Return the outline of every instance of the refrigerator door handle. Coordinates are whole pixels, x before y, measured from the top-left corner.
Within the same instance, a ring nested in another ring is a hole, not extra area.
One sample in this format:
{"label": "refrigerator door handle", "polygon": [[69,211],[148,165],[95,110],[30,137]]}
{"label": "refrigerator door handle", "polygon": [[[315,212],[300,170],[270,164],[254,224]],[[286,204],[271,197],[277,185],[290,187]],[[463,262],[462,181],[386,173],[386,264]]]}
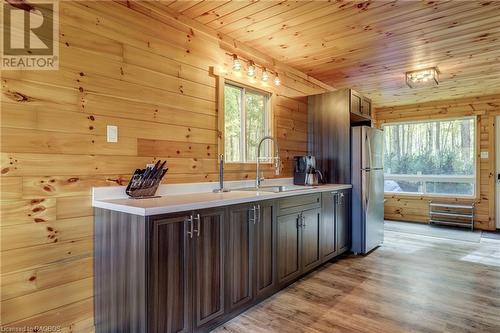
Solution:
{"label": "refrigerator door handle", "polygon": [[369,171],[365,171],[366,183],[366,187],[367,191],[365,192],[366,194],[366,206],[368,210],[368,205],[370,202],[370,193],[371,179],[371,175]]}
{"label": "refrigerator door handle", "polygon": [[367,139],[368,157],[368,161],[369,165],[368,168],[370,169],[372,168],[373,160],[372,152],[371,141],[371,140],[367,133]]}

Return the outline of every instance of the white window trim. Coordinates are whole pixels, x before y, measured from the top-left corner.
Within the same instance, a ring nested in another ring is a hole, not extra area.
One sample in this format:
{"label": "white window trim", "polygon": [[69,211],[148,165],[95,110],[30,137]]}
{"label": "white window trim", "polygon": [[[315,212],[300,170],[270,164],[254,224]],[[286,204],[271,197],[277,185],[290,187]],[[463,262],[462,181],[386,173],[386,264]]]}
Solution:
{"label": "white window trim", "polygon": [[[474,122],[474,137],[473,154],[474,158],[473,162],[474,168],[474,174],[465,176],[455,175],[416,175],[394,174],[386,174],[384,169],[384,180],[392,180],[421,181],[423,184],[424,191],[420,192],[412,192],[384,191],[385,195],[419,196],[442,198],[447,198],[451,197],[456,198],[473,199],[477,198],[478,184],[477,170],[479,166],[477,162],[478,143],[478,121],[477,116],[468,116],[464,117],[440,118],[420,120],[395,122],[390,122],[382,124],[382,130],[385,126],[398,125],[404,125],[422,123],[427,123],[445,121],[451,121],[472,119]],[[426,181],[434,181],[456,183],[472,183],[473,187],[473,192],[471,195],[438,193],[429,193],[425,191],[426,185],[425,186]]]}
{"label": "white window trim", "polygon": [[[423,182],[423,191],[419,192],[407,192],[389,191],[385,191],[386,194],[400,194],[413,195],[435,197],[449,197],[474,198],[476,189],[476,175],[468,176],[461,176],[439,175],[415,175],[393,174],[384,174],[384,180],[392,180],[396,181],[399,180],[419,182]],[[473,183],[473,191],[472,195],[462,194],[430,193],[426,191],[426,182],[437,182],[435,181],[443,183]]]}
{"label": "white window trim", "polygon": [[[242,161],[225,161],[226,163],[233,164],[255,164],[256,161],[247,161],[246,132],[246,108],[245,97],[247,92],[256,93],[265,97],[264,106],[265,119],[264,126],[266,133],[263,135],[272,135],[273,131],[272,122],[272,115],[271,104],[272,94],[266,91],[246,86],[232,81],[226,80],[224,84],[224,89],[226,85],[235,87],[241,89],[240,99],[241,107],[241,119],[240,152],[240,156],[242,156]],[[270,145],[270,141],[264,144],[264,149],[263,156],[271,156],[274,152],[274,147]],[[272,161],[261,160],[261,164],[270,164]]]}
{"label": "white window trim", "polygon": [[442,117],[437,118],[421,119],[417,120],[399,121],[395,121],[385,122],[381,124],[381,128],[383,129],[383,127],[391,125],[406,125],[411,124],[426,123],[444,121],[451,121],[462,120],[471,119],[475,121],[475,122],[477,126],[477,116],[464,116],[460,117],[453,117],[445,118],[447,117],[441,118]]}

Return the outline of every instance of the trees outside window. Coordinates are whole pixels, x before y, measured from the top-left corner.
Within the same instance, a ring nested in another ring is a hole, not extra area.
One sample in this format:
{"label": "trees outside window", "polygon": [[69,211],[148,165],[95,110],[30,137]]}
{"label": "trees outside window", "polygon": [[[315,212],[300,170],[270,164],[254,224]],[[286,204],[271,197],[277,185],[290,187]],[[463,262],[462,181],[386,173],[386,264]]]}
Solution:
{"label": "trees outside window", "polygon": [[475,192],[476,171],[475,154],[475,118],[464,118],[458,119],[388,124],[384,125],[384,156],[385,192],[404,192],[434,195],[448,194],[459,196],[473,196]]}
{"label": "trees outside window", "polygon": [[[271,134],[270,125],[269,94],[239,86],[231,84],[226,84],[224,88],[224,142],[225,158],[226,162],[255,162],[257,157],[257,149],[259,141],[265,136]],[[269,156],[270,148],[269,140],[263,144],[262,152],[262,156]]]}

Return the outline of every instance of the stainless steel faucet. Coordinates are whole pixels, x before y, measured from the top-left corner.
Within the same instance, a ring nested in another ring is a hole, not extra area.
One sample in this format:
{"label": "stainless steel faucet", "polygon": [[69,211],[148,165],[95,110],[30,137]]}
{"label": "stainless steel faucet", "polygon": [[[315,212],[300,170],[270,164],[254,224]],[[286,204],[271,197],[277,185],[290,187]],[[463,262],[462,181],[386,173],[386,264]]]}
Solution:
{"label": "stainless steel faucet", "polygon": [[220,155],[219,156],[219,187],[218,189],[214,189],[213,192],[217,193],[224,192],[229,192],[229,190],[224,188],[224,155],[222,154]]}
{"label": "stainless steel faucet", "polygon": [[280,166],[279,147],[277,143],[276,139],[270,136],[264,136],[260,141],[257,150],[256,181],[255,188],[259,188],[261,183],[264,179],[264,178],[260,173],[260,159],[261,159],[260,155],[262,143],[266,140],[270,140],[274,143],[275,147],[275,156],[271,158],[267,158],[270,159],[274,160],[275,174],[275,175],[279,175],[280,173]]}

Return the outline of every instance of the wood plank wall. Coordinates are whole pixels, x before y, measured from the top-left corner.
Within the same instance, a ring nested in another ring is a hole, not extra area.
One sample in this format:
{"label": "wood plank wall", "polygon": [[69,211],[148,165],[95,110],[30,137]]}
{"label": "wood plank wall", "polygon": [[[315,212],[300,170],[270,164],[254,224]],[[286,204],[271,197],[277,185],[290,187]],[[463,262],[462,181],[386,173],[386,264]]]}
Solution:
{"label": "wood plank wall", "polygon": [[[500,95],[495,95],[472,98],[468,98],[395,107],[379,108],[374,110],[374,116],[378,126],[388,122],[397,122],[411,120],[440,119],[452,118],[477,115],[477,125],[479,141],[479,151],[477,151],[478,167],[478,183],[479,195],[475,201],[477,205],[477,219],[475,225],[478,229],[495,230],[495,143],[499,144],[495,137],[495,117],[500,114]],[[429,209],[428,204],[431,197],[421,196],[399,195],[386,195],[385,214],[385,219],[428,223]],[[440,199],[440,201],[462,203],[469,203],[473,201],[454,198]],[[489,159],[480,159],[480,151],[489,153]]]}
{"label": "wood plank wall", "polygon": [[[163,13],[154,4],[113,2],[60,2],[60,71],[6,71],[2,72],[1,150],[1,324],[15,326],[50,325],[63,326],[63,332],[92,332],[93,319],[92,298],[92,231],[91,186],[125,185],[132,171],[156,159],[168,159],[169,172],[166,178],[167,183],[210,181],[217,180],[217,127],[216,78],[211,73],[212,67],[227,67],[228,51],[240,51],[255,61],[271,59],[242,45],[197,26],[190,28],[188,20]],[[327,86],[275,61],[283,86],[273,90],[276,94],[274,109],[276,129],[284,160],[284,176],[291,176],[290,156],[306,153],[306,99],[300,96],[323,92]],[[254,165],[233,165],[227,168],[226,179],[243,179],[254,176]],[[114,144],[106,143],[106,128],[107,124],[118,125],[119,142]]]}

